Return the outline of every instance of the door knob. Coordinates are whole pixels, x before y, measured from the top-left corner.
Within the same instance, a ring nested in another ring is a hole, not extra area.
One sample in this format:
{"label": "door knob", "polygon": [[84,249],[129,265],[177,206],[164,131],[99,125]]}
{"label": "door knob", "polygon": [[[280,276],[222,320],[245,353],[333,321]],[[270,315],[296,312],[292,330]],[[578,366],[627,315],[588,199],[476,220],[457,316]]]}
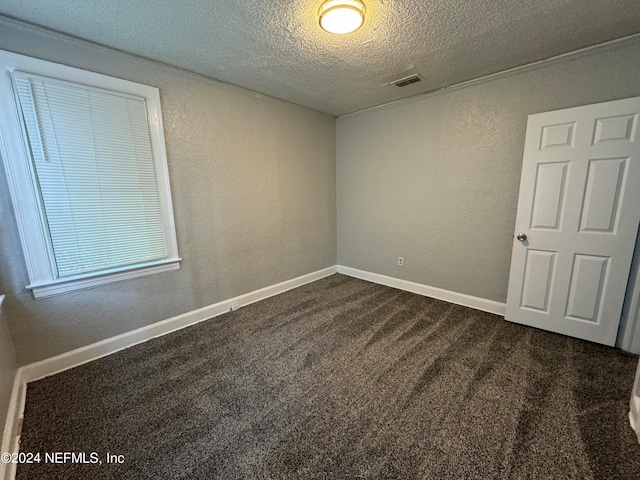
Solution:
{"label": "door knob", "polygon": [[519,241],[523,242],[527,240],[527,235],[523,233],[521,233],[516,236],[516,237]]}

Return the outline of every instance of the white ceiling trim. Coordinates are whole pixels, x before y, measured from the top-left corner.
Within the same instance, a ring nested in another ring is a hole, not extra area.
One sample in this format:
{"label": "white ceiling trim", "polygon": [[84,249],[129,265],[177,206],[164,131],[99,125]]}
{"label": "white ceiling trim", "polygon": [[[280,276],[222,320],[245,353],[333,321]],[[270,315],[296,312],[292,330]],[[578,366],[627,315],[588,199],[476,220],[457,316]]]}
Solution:
{"label": "white ceiling trim", "polygon": [[[166,64],[172,65],[256,92],[329,114],[336,117],[457,84],[578,49],[640,32],[640,2],[636,0],[619,0],[607,3],[605,13],[602,0],[480,0],[472,2],[453,2],[445,0],[399,0],[367,1],[367,20],[361,28],[349,35],[331,35],[320,28],[318,21],[319,0],[244,0],[240,2],[200,0],[173,2],[154,0],[91,2],[84,0],[1,0],[0,14]],[[424,80],[401,89],[389,85],[389,81],[415,73],[421,75]],[[7,34],[0,33],[0,42],[12,43]]]}
{"label": "white ceiling trim", "polygon": [[336,118],[345,118],[362,114],[403,104],[416,102],[431,97],[482,84],[556,64],[562,62],[574,60],[578,58],[618,48],[640,41],[640,32],[627,36],[587,47],[512,68],[441,88],[437,90],[420,94],[375,106],[354,112],[339,116]]}
{"label": "white ceiling trim", "polygon": [[[120,55],[157,65],[170,70],[179,71],[183,74],[197,78],[226,89],[234,90],[261,100],[277,103],[298,110],[310,110],[336,119],[337,116],[305,106],[294,103],[287,100],[262,93],[191,70],[178,66],[119,49],[39,25],[0,14],[0,28],[3,23],[25,31],[44,36],[54,41],[58,40],[73,45],[81,45],[98,50],[112,56]],[[64,63],[68,67],[80,68],[107,75],[111,72],[103,71],[96,71],[96,69],[73,63]],[[7,52],[26,55],[17,49],[5,48]],[[50,61],[50,59],[41,56],[40,59]],[[157,85],[150,85],[152,87],[161,88]],[[51,63],[63,63],[55,61]]]}

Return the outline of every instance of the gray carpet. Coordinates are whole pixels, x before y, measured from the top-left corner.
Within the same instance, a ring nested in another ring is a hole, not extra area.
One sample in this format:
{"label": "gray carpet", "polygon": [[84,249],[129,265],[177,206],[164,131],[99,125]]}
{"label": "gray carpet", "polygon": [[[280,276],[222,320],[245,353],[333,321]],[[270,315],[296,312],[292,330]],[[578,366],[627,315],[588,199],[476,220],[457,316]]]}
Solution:
{"label": "gray carpet", "polygon": [[67,479],[640,479],[640,448],[628,424],[627,411],[637,358],[613,349],[509,323],[500,317],[339,275],[333,276],[29,385],[22,441],[22,452],[98,452],[102,461],[106,452],[124,455],[124,464],[97,465],[59,464],[22,465],[18,469],[18,480]]}

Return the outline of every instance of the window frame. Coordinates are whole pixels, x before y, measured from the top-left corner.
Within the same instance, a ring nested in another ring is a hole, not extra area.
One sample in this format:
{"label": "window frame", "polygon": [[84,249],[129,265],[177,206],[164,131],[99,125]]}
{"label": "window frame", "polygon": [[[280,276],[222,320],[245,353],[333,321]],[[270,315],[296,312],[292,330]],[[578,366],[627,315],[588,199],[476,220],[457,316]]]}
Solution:
{"label": "window frame", "polygon": [[[38,59],[0,50],[0,121],[0,153],[4,164],[30,283],[25,288],[32,291],[34,297],[39,298],[162,272],[179,269],[181,260],[178,251],[160,104],[159,90],[154,87]],[[167,255],[165,259],[65,277],[56,277],[54,256],[50,248],[40,197],[35,185],[36,179],[30,156],[30,151],[17,98],[14,94],[11,74],[15,71],[47,77],[94,88],[109,90],[144,98],[163,221]]]}

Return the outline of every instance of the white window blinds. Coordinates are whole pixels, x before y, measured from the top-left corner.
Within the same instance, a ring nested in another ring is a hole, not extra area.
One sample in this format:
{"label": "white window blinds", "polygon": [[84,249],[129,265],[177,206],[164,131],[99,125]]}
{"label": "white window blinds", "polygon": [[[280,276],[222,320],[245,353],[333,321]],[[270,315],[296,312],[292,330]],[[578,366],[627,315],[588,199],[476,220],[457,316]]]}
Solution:
{"label": "white window blinds", "polygon": [[29,144],[45,224],[47,228],[56,271],[59,277],[95,272],[162,259],[168,255],[144,98],[14,71],[14,86],[22,113]]}

